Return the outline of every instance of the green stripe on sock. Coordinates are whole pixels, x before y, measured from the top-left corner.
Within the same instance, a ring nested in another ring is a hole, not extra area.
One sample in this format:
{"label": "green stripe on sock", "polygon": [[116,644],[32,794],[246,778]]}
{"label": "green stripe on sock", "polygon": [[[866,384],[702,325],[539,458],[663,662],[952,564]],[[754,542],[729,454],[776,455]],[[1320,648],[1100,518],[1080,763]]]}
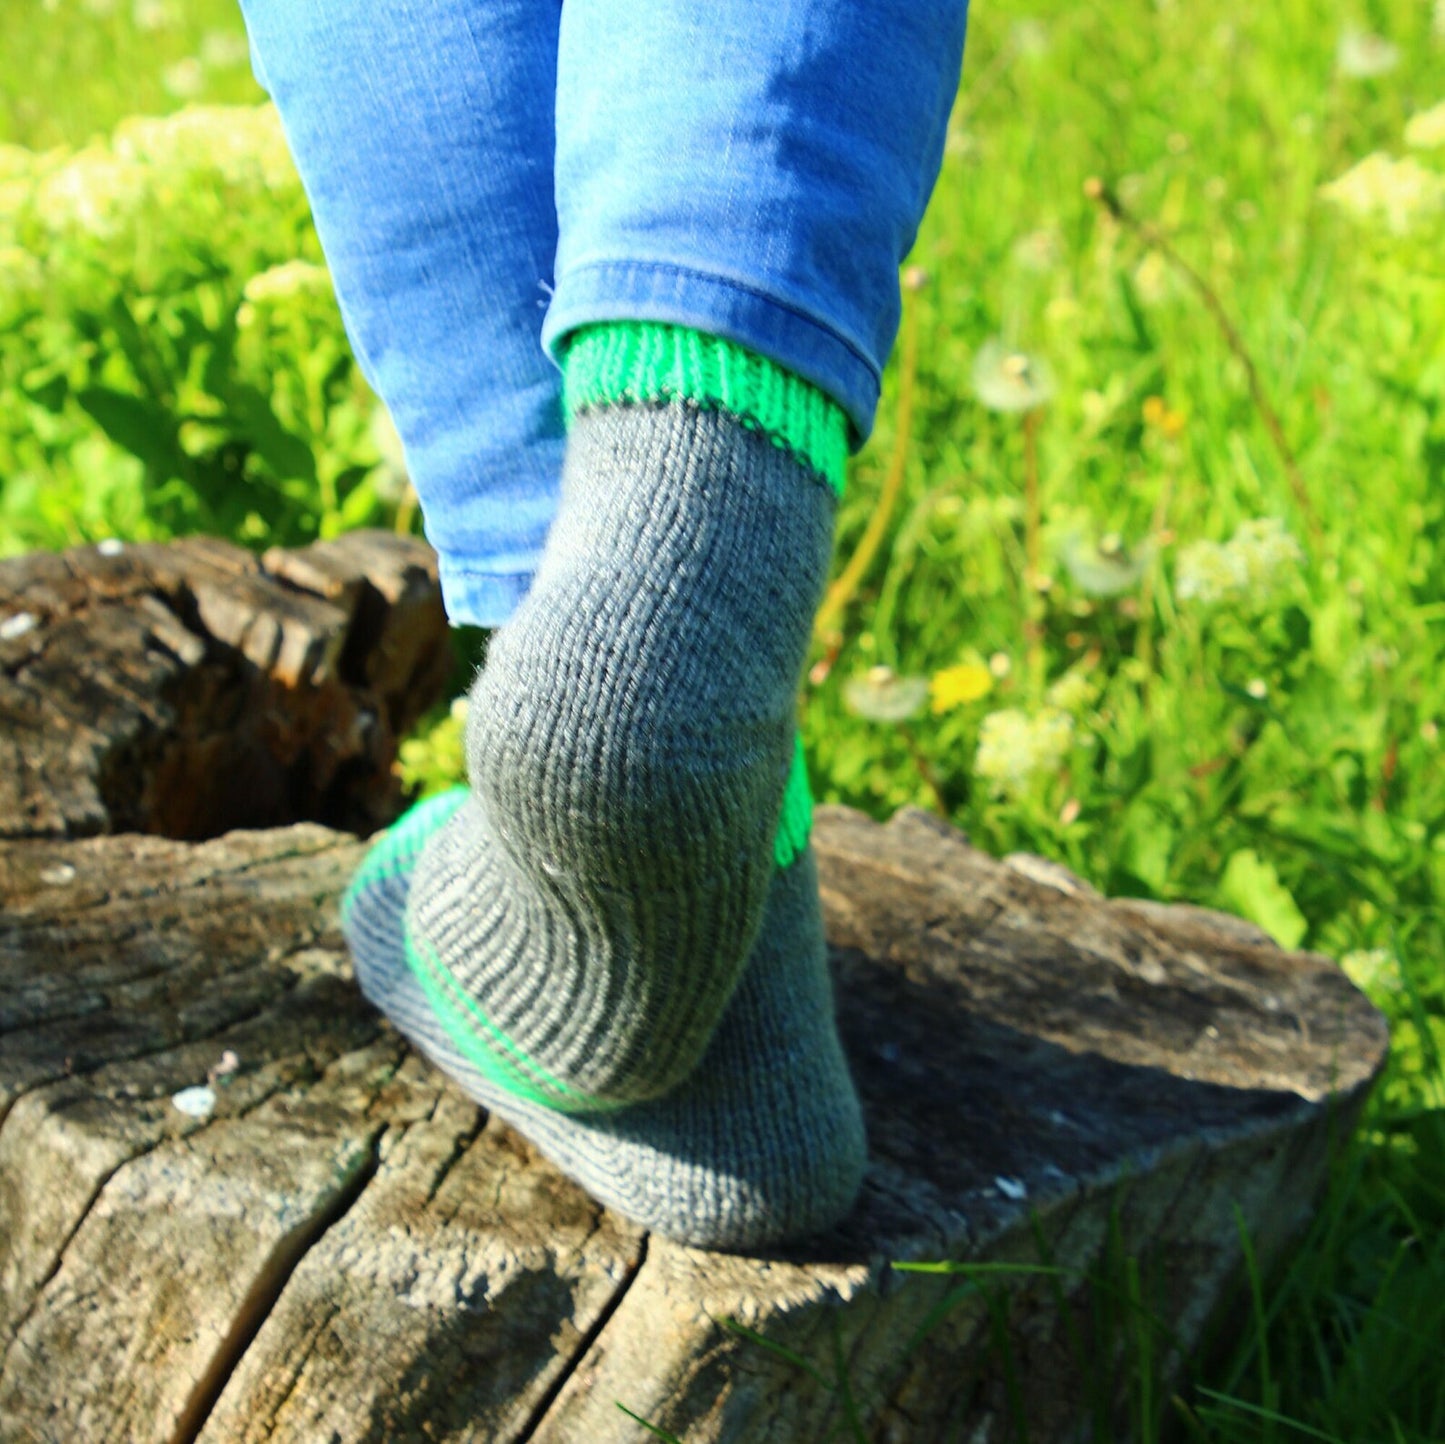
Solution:
{"label": "green stripe on sock", "polygon": [[[600,1099],[553,1076],[491,1022],[425,944],[417,945],[408,933],[406,940],[406,959],[436,1015],[463,1054],[496,1085],[513,1094],[563,1113],[614,1111],[623,1103]],[[492,1039],[491,1045],[479,1035],[483,1031]]]}
{"label": "green stripe on sock", "polygon": [[847,446],[847,421],[843,410],[815,386],[774,362],[735,343],[685,327],[652,322],[623,321],[584,327],[569,338],[562,359],[567,415],[604,405],[682,400],[726,412],[764,433],[822,476],[840,498],[843,492]]}
{"label": "green stripe on sock", "polygon": [[790,866],[807,846],[811,830],[813,805],[801,735],[796,738],[793,760],[785,788],[781,812],[775,838],[774,857],[779,870]]}
{"label": "green stripe on sock", "polygon": [[469,795],[466,786],[458,786],[427,798],[416,804],[386,830],[366,854],[342,897],[340,912],[344,920],[362,892],[376,883],[410,871],[428,838],[451,818]]}

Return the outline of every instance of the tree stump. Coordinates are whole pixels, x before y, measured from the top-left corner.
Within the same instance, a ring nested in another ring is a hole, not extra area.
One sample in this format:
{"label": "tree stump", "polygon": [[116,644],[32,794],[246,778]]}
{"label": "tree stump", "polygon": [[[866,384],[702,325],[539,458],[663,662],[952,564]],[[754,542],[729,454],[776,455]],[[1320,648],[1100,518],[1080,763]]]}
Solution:
{"label": "tree stump", "polygon": [[192,538],[169,545],[112,543],[0,562],[0,837],[143,831],[190,839],[309,818],[366,833],[395,815],[400,791],[390,769],[398,740],[439,695],[450,669],[450,654],[433,553],[418,540],[360,531],[297,551],[274,550],[262,558],[213,538]]}
{"label": "tree stump", "polygon": [[[1246,922],[1196,908],[1103,897],[1064,869],[1028,854],[993,860],[930,815],[908,810],[883,827],[847,809],[820,808],[815,830],[843,1032],[868,1115],[872,1163],[859,1208],[832,1236],[758,1259],[680,1248],[604,1210],[415,1054],[357,993],[337,925],[336,901],[366,844],[311,821],[197,840],[206,812],[173,794],[195,757],[272,758],[266,810],[296,800],[360,815],[387,798],[386,739],[435,693],[431,643],[401,644],[398,619],[435,581],[379,582],[357,558],[401,555],[371,538],[234,567],[240,603],[194,590],[212,544],[144,549],[116,574],[89,553],[10,564],[0,785],[12,797],[0,871],[0,1438],[8,1441],[523,1441],[606,1444],[655,1438],[623,1409],[692,1443],[723,1441],[1126,1438],[1134,1343],[1147,1336],[1164,1391],[1238,1297],[1243,1227],[1266,1268],[1306,1220],[1386,1054],[1384,1022],[1328,958],[1282,951]],[[15,571],[53,589],[20,599],[35,625],[16,631]],[[245,706],[207,708],[230,688],[267,701],[265,730]],[[942,1260],[980,1268],[966,1277],[898,1267]],[[353,730],[327,747],[323,716]],[[351,622],[316,621],[323,604]]]}

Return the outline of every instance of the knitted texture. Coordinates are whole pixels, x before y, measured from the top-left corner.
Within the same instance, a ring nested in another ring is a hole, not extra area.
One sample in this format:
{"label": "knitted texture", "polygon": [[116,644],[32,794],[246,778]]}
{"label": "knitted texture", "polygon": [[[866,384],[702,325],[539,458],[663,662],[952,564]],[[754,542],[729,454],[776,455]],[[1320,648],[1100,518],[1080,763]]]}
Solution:
{"label": "knitted texture", "polygon": [[650,322],[616,322],[581,329],[569,340],[564,360],[565,402],[569,416],[602,405],[685,400],[702,407],[720,409],[767,435],[775,444],[788,448],[842,497],[847,453],[846,413],[818,389],[764,357],[727,340],[682,327]]}
{"label": "knitted texture", "polygon": [[472,800],[435,833],[418,865],[407,917],[413,964],[433,1011],[475,1043],[471,1064],[520,1099],[574,1115],[664,1096],[696,1068],[759,938],[771,875],[807,842],[806,772],[797,771],[795,696],[829,559],[835,497],[793,455],[726,411],[665,404],[597,407],[576,417],[569,440],[560,507],[532,591],[490,644],[486,666],[469,697],[466,745]]}
{"label": "knitted texture", "polygon": [[497,1082],[490,1061],[480,1062],[467,1032],[456,1034],[438,1015],[416,973],[408,966],[404,919],[413,871],[422,849],[441,827],[465,818],[470,805],[464,788],[420,804],[373,847],[343,900],[343,924],[363,991],[409,1039],[481,1104],[518,1128],[594,1197],[643,1226],[688,1245],[725,1249],[753,1249],[795,1240],[832,1226],[851,1208],[864,1172],[866,1149],[861,1112],[837,1036],[818,905],[815,862],[809,849],[773,877],[759,938],[732,999],[694,1074],[666,1097],[601,1114],[566,1116]]}

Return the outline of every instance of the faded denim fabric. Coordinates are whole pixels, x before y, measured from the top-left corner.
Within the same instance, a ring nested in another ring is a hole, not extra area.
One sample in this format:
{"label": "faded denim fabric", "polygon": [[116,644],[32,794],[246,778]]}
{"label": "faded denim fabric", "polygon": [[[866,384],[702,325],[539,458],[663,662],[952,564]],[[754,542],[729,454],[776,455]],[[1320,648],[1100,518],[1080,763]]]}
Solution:
{"label": "faded denim fabric", "polygon": [[564,439],[556,358],[577,326],[605,320],[656,320],[694,327],[744,344],[815,383],[846,410],[858,445],[872,428],[881,374],[899,323],[898,273],[935,182],[962,60],[967,0],[477,0],[242,0],[259,77],[273,96],[308,194],[359,363],[398,424],[454,622],[498,626],[527,589],[555,510]]}

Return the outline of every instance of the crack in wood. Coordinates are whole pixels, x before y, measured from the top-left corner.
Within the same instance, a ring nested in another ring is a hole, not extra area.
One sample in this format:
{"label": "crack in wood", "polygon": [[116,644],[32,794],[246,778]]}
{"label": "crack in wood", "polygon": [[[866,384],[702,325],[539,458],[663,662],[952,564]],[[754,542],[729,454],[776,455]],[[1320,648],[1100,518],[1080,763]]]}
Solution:
{"label": "crack in wood", "polygon": [[[544,1423],[565,1386],[581,1366],[622,1304],[646,1264],[649,1250],[649,1234],[643,1233],[640,1238],[637,1257],[590,1327],[582,1336],[567,1363],[540,1399],[510,1444],[529,1444]],[[600,1229],[600,1219],[588,1235],[588,1239]],[[586,1250],[585,1238],[578,1254]]]}
{"label": "crack in wood", "polygon": [[237,1308],[230,1327],[179,1414],[169,1444],[194,1444],[229,1382],[303,1258],[354,1207],[379,1169],[381,1142],[387,1130],[384,1126],[367,1136],[367,1151],[356,1174],[339,1190],[329,1205],[278,1241]]}
{"label": "crack in wood", "polygon": [[66,1252],[94,1210],[108,1184],[122,1171],[167,1144],[182,1142],[191,1143],[215,1126],[245,1119],[289,1086],[286,1080],[278,1077],[268,1089],[236,1113],[213,1116],[192,1129],[179,1133],[162,1134],[150,1142],[142,1144],[103,1173],[86,1200],[78,1217],[60,1242],[44,1275],[33,1287],[22,1314],[11,1329],[4,1350],[0,1354],[0,1378],[3,1376],[12,1349],[42,1300],[46,1289],[63,1267]]}
{"label": "crack in wood", "polygon": [[37,1091],[62,1081],[87,1077],[116,1063],[135,1063],[163,1056],[167,1053],[221,1036],[232,1030],[253,1022],[274,1009],[307,980],[299,974],[284,976],[279,992],[256,1008],[228,1019],[220,1026],[191,1035],[185,1035],[133,1053],[116,1050],[87,1067],[64,1067],[61,1071],[36,1080],[7,1100],[0,1100],[0,1131],[4,1127],[15,1105]]}

